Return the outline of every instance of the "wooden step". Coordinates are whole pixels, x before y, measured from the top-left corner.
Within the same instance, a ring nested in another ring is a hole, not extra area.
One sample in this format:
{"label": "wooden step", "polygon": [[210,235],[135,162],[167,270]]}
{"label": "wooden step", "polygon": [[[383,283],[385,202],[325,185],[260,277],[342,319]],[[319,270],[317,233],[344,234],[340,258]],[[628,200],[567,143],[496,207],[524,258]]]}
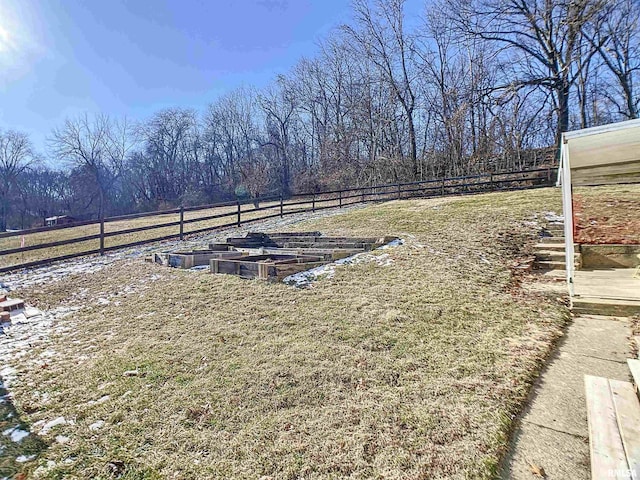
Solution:
{"label": "wooden step", "polygon": [[560,243],[564,244],[565,240],[565,236],[551,236],[547,237],[541,237],[540,240],[541,243]]}
{"label": "wooden step", "polygon": [[566,266],[565,261],[543,260],[539,260],[541,261],[536,261],[535,265],[537,269],[544,270],[566,270]]}
{"label": "wooden step", "polygon": [[616,299],[592,297],[574,296],[572,299],[572,310],[574,313],[611,316],[630,317],[640,313],[640,302],[631,300]]}
{"label": "wooden step", "polygon": [[630,472],[631,468],[640,468],[638,461],[640,457],[640,404],[630,383],[607,379],[600,377],[585,375],[585,384],[591,463],[591,475],[593,480],[612,479],[612,472],[625,472],[627,476],[619,476],[615,478],[631,478]]}
{"label": "wooden step", "polygon": [[547,250],[560,251],[564,252],[565,248],[565,244],[560,242],[555,242],[553,243],[538,243],[534,245],[534,249],[539,250]]}
{"label": "wooden step", "polygon": [[537,260],[544,261],[560,261],[565,262],[565,251],[549,250],[538,250],[535,254]]}

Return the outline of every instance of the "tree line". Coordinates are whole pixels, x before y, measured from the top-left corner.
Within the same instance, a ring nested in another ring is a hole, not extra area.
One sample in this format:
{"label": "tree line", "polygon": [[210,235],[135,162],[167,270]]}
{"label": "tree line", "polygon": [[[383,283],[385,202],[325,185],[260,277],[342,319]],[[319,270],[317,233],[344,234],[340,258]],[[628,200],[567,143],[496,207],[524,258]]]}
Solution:
{"label": "tree line", "polygon": [[640,63],[640,7],[637,0],[426,0],[422,16],[407,18],[404,0],[355,0],[352,7],[353,19],[321,42],[316,56],[301,59],[295,67],[263,89],[244,87],[228,93],[199,111],[186,108],[165,109],[140,122],[98,114],[70,118],[50,132],[44,153],[35,151],[27,135],[10,129],[0,130],[0,230],[30,226],[53,214],[69,214],[83,218],[208,203],[240,197],[254,198],[265,195],[288,195],[294,192],[456,176],[495,171],[515,170],[552,162],[562,131],[639,117],[640,97],[637,86]]}

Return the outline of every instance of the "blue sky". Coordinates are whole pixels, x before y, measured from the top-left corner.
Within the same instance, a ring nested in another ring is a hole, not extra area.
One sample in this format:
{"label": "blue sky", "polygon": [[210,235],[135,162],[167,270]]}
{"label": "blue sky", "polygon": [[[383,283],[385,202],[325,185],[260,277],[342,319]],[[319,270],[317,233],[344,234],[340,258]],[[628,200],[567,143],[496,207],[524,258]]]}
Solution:
{"label": "blue sky", "polygon": [[351,19],[350,0],[39,0],[0,0],[0,129],[14,128],[28,132],[38,148],[42,148],[52,128],[61,124],[66,117],[101,112],[137,120],[146,118],[161,108],[179,106],[201,109],[220,95],[242,85],[265,86],[279,73],[285,73],[303,56],[312,56],[317,50],[317,42],[329,35],[333,28]]}

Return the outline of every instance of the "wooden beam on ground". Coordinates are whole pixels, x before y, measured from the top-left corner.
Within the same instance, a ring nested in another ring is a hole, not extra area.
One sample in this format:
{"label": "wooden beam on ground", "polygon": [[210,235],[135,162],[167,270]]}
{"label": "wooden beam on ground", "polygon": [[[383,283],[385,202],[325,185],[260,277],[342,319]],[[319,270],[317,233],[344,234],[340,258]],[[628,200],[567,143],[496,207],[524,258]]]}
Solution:
{"label": "wooden beam on ground", "polygon": [[629,468],[632,473],[632,478],[636,479],[640,472],[640,404],[633,385],[631,383],[611,379],[609,382],[613,398],[618,426]]}
{"label": "wooden beam on ground", "polygon": [[632,375],[633,381],[635,385],[638,392],[640,393],[640,360],[636,359],[627,359],[627,362]]}
{"label": "wooden beam on ground", "polygon": [[593,480],[611,479],[611,471],[623,472],[629,469],[621,437],[618,428],[614,403],[608,379],[594,376],[585,375],[585,385],[591,459],[591,472]]}

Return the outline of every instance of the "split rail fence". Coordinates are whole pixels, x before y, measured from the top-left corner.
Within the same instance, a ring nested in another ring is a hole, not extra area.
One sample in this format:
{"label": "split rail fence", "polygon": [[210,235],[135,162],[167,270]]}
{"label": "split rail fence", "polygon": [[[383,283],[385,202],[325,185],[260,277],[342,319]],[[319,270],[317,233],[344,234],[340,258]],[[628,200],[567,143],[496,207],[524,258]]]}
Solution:
{"label": "split rail fence", "polygon": [[10,232],[0,232],[0,273],[37,266],[86,255],[103,254],[114,250],[139,246],[144,244],[175,239],[182,240],[185,236],[303,212],[313,212],[330,208],[339,208],[357,203],[386,201],[398,199],[470,194],[501,190],[517,190],[544,187],[554,185],[558,168],[535,169],[404,183],[398,183],[292,195],[286,199],[282,197],[267,197],[206,205],[110,217],[99,220],[82,221],[71,224],[36,228]]}

